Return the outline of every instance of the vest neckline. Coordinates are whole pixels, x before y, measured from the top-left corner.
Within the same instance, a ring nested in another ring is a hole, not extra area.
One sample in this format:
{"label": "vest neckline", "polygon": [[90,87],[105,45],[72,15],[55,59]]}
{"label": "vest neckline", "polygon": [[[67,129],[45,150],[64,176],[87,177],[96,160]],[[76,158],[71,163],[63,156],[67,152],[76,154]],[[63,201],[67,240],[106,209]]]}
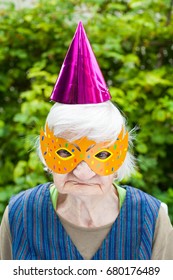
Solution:
{"label": "vest neckline", "polygon": [[[107,242],[109,245],[110,239],[111,241],[111,236],[116,230],[116,226],[120,223],[121,217],[126,210],[126,206],[128,198],[129,198],[130,194],[128,191],[128,186],[124,186],[126,190],[126,196],[122,206],[116,219],[113,223],[111,227],[109,232],[103,241],[98,249],[93,256],[91,260],[94,260],[97,255],[100,251],[104,251],[104,247],[105,249]],[[49,189],[50,185],[49,184],[46,188],[46,190],[48,198],[48,203],[51,211],[53,211],[54,215],[54,221],[59,224],[58,225],[63,232],[64,232],[64,236],[66,239],[69,245],[69,246],[73,247],[73,250],[77,253],[79,258],[82,260],[83,260],[83,258],[73,242],[63,226],[58,215],[57,214],[53,206]],[[59,238],[61,238],[60,236]]]}

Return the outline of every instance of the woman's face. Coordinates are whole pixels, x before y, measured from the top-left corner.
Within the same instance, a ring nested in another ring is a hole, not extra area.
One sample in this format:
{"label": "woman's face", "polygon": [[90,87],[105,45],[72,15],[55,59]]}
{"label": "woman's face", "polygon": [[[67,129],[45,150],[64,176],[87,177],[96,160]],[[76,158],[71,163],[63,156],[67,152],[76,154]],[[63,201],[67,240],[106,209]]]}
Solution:
{"label": "woman's face", "polygon": [[53,177],[54,183],[59,193],[66,194],[70,194],[75,196],[88,195],[102,195],[108,192],[109,192],[110,189],[111,191],[114,174],[103,176],[98,175],[92,171],[85,161],[83,161],[79,164],[78,164],[76,168],[70,172],[66,174],[63,174],[53,173]]}

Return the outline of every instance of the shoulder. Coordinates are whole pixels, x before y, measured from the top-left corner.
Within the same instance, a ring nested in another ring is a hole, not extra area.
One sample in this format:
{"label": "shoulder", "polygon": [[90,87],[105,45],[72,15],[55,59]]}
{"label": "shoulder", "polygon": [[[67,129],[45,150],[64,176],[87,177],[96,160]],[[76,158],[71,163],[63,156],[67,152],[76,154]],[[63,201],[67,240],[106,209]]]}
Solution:
{"label": "shoulder", "polygon": [[8,216],[8,206],[7,206],[4,212],[1,223],[0,230],[0,249],[1,247],[0,254],[0,259],[4,260],[8,260],[12,259],[12,254],[11,241],[11,237],[9,225]]}
{"label": "shoulder", "polygon": [[155,260],[169,259],[173,259],[173,228],[169,217],[167,212],[161,204],[158,217],[156,223],[155,231],[154,235],[153,246],[152,259]]}
{"label": "shoulder", "polygon": [[25,198],[32,196],[36,195],[35,194],[44,192],[51,184],[50,182],[48,183],[40,184],[30,189],[28,189],[19,193],[18,194],[11,197],[9,204],[9,208],[10,206],[10,205],[16,203],[14,202],[18,202],[18,203],[24,199]]}
{"label": "shoulder", "polygon": [[10,231],[12,235],[13,236],[23,229],[24,226],[30,219],[32,223],[32,218],[37,214],[39,206],[40,208],[40,212],[44,205],[44,204],[46,200],[46,196],[49,197],[49,185],[52,183],[44,183],[46,184],[41,184],[33,188],[23,191],[18,194],[13,196],[10,200],[8,207],[8,218],[10,227]]}
{"label": "shoulder", "polygon": [[[9,227],[8,214],[8,205],[7,205],[4,212],[1,223],[1,228],[0,226],[1,233],[2,231],[8,233],[9,233]],[[7,235],[11,236],[9,234]]]}
{"label": "shoulder", "polygon": [[[9,220],[12,220],[15,216],[15,215],[19,216],[23,209],[29,206],[30,205],[34,205],[33,201],[34,202],[36,202],[39,200],[44,200],[45,193],[47,192],[47,195],[50,193],[46,191],[48,190],[51,183],[44,183],[46,184],[41,184],[33,188],[23,191],[16,195],[12,196],[9,202]],[[26,209],[25,209],[26,211],[28,210]]]}
{"label": "shoulder", "polygon": [[159,201],[161,200],[159,200],[153,196],[139,189],[129,186],[122,186],[126,189],[127,193],[130,193],[132,198],[139,199],[137,200],[145,201],[149,203],[153,203],[153,202],[160,207],[161,202]]}

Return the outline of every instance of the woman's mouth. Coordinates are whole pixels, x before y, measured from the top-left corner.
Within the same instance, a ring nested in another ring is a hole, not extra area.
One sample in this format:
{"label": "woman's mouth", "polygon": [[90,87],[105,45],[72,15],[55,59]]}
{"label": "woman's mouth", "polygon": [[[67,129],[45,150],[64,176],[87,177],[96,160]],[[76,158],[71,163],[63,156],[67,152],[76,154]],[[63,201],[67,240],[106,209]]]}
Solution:
{"label": "woman's mouth", "polygon": [[95,183],[91,183],[87,182],[89,183],[85,182],[73,181],[68,181],[74,185],[86,186],[90,186],[99,185]]}

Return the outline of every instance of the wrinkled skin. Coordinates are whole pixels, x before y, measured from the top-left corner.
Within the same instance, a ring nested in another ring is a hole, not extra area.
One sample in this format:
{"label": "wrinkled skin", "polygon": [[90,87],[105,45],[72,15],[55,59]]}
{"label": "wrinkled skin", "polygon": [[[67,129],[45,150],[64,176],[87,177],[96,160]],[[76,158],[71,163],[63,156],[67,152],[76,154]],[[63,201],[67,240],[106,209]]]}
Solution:
{"label": "wrinkled skin", "polygon": [[97,227],[111,223],[115,220],[119,212],[119,206],[117,193],[115,188],[112,184],[114,178],[114,174],[106,176],[101,176],[94,173],[87,164],[83,161],[72,171],[70,173],[64,174],[53,173],[53,177],[54,183],[59,193],[57,207],[57,213],[67,220],[74,224],[81,226],[88,227]]}

